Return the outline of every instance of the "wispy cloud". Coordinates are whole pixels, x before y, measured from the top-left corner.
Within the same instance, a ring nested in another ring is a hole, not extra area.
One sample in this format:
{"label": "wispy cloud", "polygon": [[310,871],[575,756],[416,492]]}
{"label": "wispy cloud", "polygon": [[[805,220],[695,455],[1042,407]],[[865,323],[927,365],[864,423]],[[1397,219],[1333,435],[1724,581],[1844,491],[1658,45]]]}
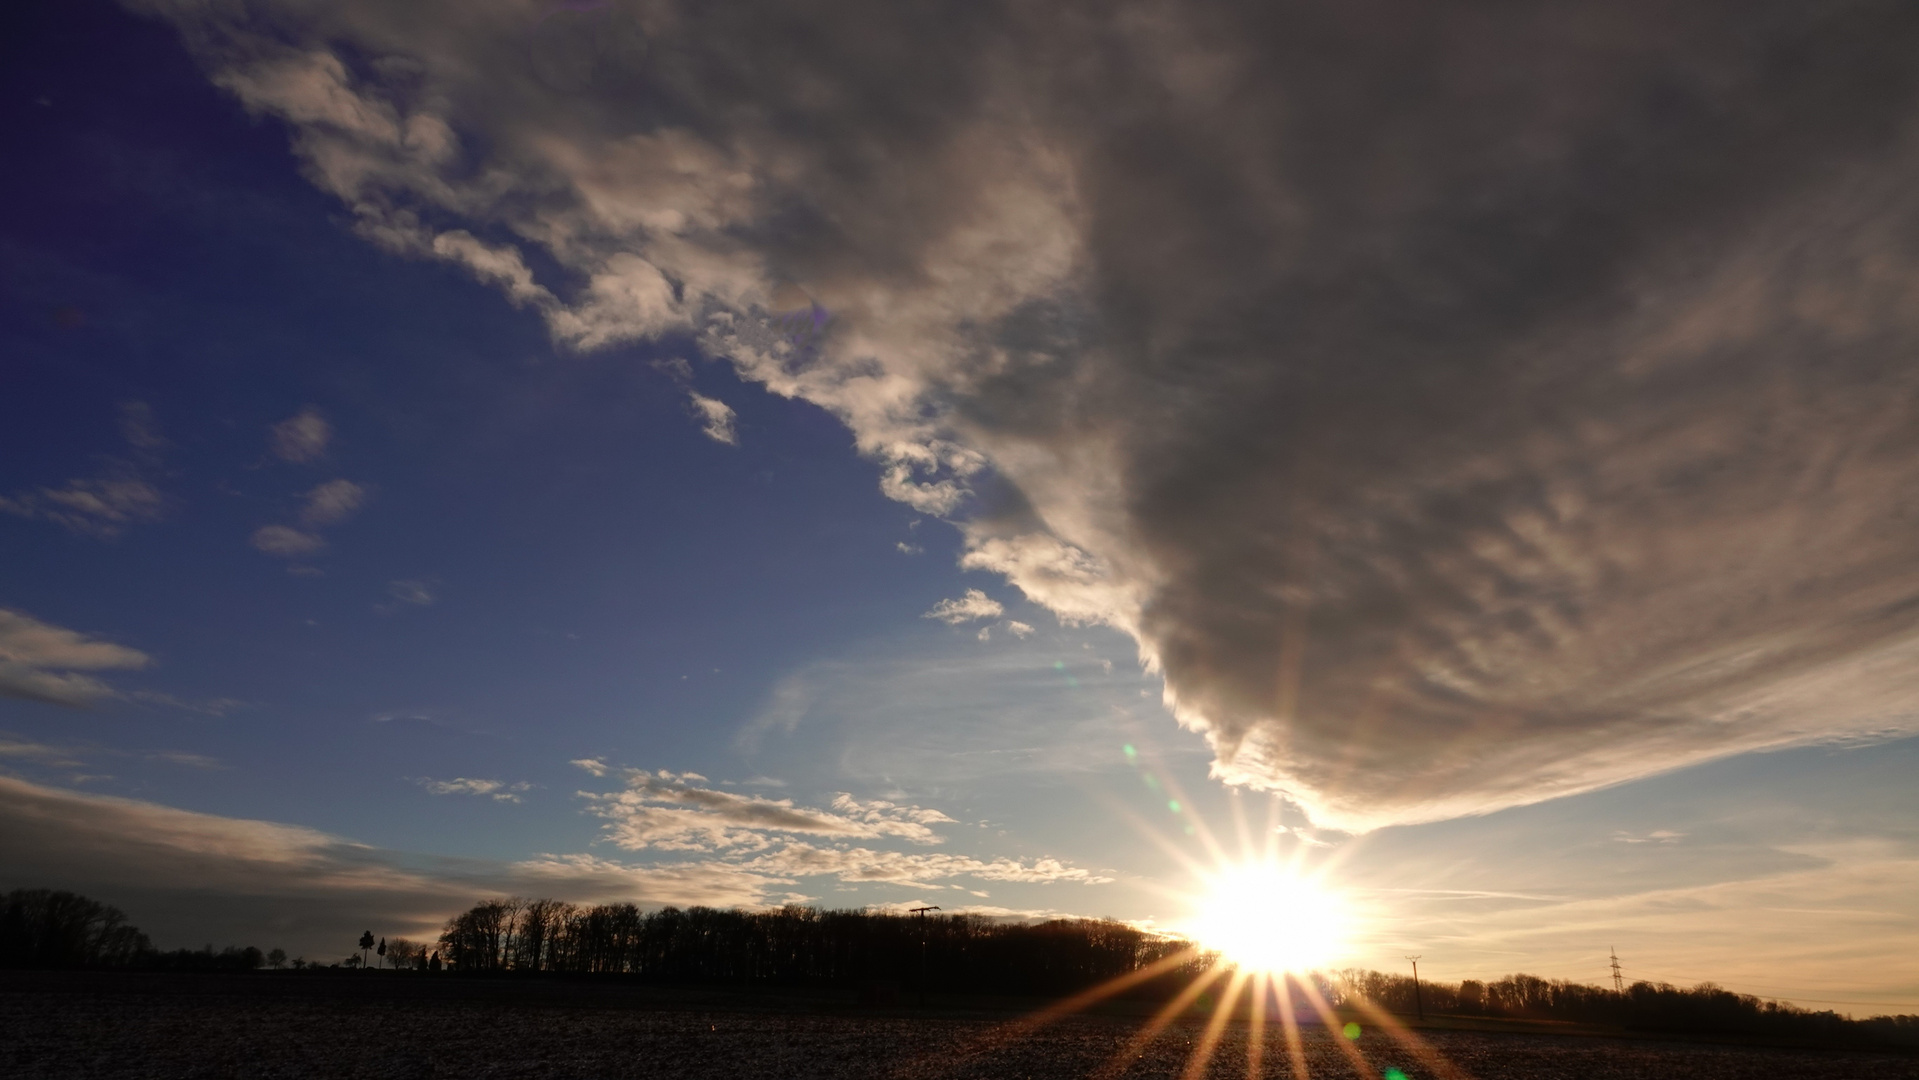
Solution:
{"label": "wispy cloud", "polygon": [[751,869],[790,878],[830,876],[843,882],[877,882],[922,886],[934,881],[962,877],[991,881],[1042,884],[1066,881],[1087,884],[1109,884],[1112,878],[1047,857],[1025,861],[1010,859],[983,860],[951,854],[880,851],[863,848],[825,848],[802,842],[791,842],[742,864]]}
{"label": "wispy cloud", "polygon": [[[617,846],[630,850],[710,851],[735,848],[764,849],[780,835],[811,835],[855,838],[894,837],[922,844],[940,842],[930,826],[952,821],[940,811],[876,800],[861,800],[842,792],[828,809],[802,807],[787,799],[775,799],[708,788],[697,774],[622,768],[625,789],[609,793],[580,792],[592,813],[606,820],[605,834]],[[598,761],[575,762],[595,776],[606,776],[606,767]]]}
{"label": "wispy cloud", "polygon": [[792,887],[809,878],[888,883],[971,877],[995,881],[1098,883],[1104,878],[1052,860],[980,860],[944,855],[905,856],[861,849],[839,852],[806,844],[744,856],[630,864],[586,853],[545,854],[518,861],[418,858],[294,825],[184,811],[146,801],[62,790],[0,775],[0,863],[16,881],[62,882],[121,904],[164,946],[200,942],[211,932],[331,954],[372,920],[429,939],[445,919],[485,895],[508,893],[548,895],[577,902],[631,901],[646,905],[758,906],[807,898]]}
{"label": "wispy cloud", "polygon": [[0,695],[80,708],[116,692],[100,680],[74,672],[106,670],[132,670],[150,666],[152,659],[138,650],[93,638],[75,631],[41,622],[21,612],[0,609]]}
{"label": "wispy cloud", "polygon": [[525,781],[513,783],[490,779],[458,778],[443,780],[421,777],[414,781],[429,793],[437,795],[455,795],[484,796],[499,802],[520,803],[522,795],[532,787],[531,783]]}
{"label": "wispy cloud", "polygon": [[317,535],[282,525],[268,525],[257,529],[249,540],[256,549],[268,554],[292,558],[317,553],[327,547],[324,539]]}
{"label": "wispy cloud", "polygon": [[701,394],[695,391],[689,391],[689,403],[696,417],[701,421],[703,433],[712,440],[728,445],[738,446],[737,416],[734,410],[724,402]]}
{"label": "wispy cloud", "polygon": [[324,455],[333,433],[330,424],[316,408],[308,407],[295,415],[273,425],[269,431],[268,444],[271,451],[282,460],[293,463],[310,462]]}
{"label": "wispy cloud", "polygon": [[251,545],[264,553],[292,559],[315,554],[326,549],[327,543],[318,530],[344,522],[355,514],[363,504],[367,495],[366,487],[342,478],[320,484],[304,493],[296,518],[300,527],[273,523],[259,528],[250,537]]}
{"label": "wispy cloud", "polygon": [[120,433],[133,453],[127,457],[104,455],[94,475],[69,480],[63,487],[47,487],[0,498],[0,512],[57,523],[75,532],[103,538],[115,537],[131,524],[160,520],[168,510],[168,500],[144,475],[159,466],[158,451],[167,445],[156,429],[150,407],[141,402],[130,402],[120,405]]}
{"label": "wispy cloud", "polygon": [[981,589],[968,589],[960,599],[942,599],[923,615],[924,618],[935,619],[954,625],[980,619],[996,619],[1004,613],[1003,605],[987,596]]}
{"label": "wispy cloud", "polygon": [[436,602],[436,597],[426,583],[415,580],[396,580],[388,582],[388,595],[402,603],[417,606],[429,606]]}
{"label": "wispy cloud", "polygon": [[300,522],[309,528],[319,528],[340,523],[352,516],[362,505],[366,494],[365,487],[345,479],[336,479],[316,486],[305,494],[305,502],[299,513]]}

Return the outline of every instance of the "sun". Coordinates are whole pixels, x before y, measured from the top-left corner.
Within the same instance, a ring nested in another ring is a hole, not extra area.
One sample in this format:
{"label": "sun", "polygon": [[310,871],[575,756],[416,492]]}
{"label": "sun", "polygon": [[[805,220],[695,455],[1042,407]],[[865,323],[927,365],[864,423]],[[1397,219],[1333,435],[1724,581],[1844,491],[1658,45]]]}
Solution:
{"label": "sun", "polygon": [[1189,930],[1200,946],[1216,951],[1243,970],[1274,973],[1308,971],[1338,958],[1348,926],[1348,906],[1324,887],[1284,866],[1261,861],[1225,867],[1211,876],[1208,891],[1201,899]]}

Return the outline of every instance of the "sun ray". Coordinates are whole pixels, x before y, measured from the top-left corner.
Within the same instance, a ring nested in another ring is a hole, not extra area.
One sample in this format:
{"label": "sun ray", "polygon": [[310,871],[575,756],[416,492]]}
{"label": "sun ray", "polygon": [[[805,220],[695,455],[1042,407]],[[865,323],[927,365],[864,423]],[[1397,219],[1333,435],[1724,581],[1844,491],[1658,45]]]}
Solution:
{"label": "sun ray", "polygon": [[1187,1066],[1181,1075],[1181,1080],[1200,1080],[1211,1061],[1225,1027],[1230,1020],[1239,995],[1248,977],[1247,971],[1234,968],[1216,1006],[1189,1058]]}
{"label": "sun ray", "polygon": [[1352,1003],[1373,1023],[1403,1045],[1442,1080],[1471,1080],[1470,1075],[1442,1055],[1427,1042],[1373,1002],[1362,998],[1355,998]]}
{"label": "sun ray", "polygon": [[1248,1039],[1247,1048],[1247,1080],[1261,1080],[1263,1069],[1266,1006],[1270,977],[1268,973],[1261,971],[1251,973],[1251,988],[1249,999]]}
{"label": "sun ray", "polygon": [[1301,1036],[1293,1007],[1289,976],[1281,976],[1278,981],[1279,985],[1277,996],[1282,1024],[1287,1045],[1289,1062],[1294,1080],[1310,1080]]}
{"label": "sun ray", "polygon": [[[1197,948],[1187,948],[1171,954],[1132,972],[1119,976],[996,1028],[956,1049],[941,1050],[933,1075],[949,1072],[963,1062],[1033,1033],[1054,1022],[1085,1009],[1132,987],[1173,970],[1201,955]],[[924,1072],[914,1072],[919,1076],[929,1075]]]}
{"label": "sun ray", "polygon": [[1343,1052],[1360,1076],[1372,1076],[1377,1072],[1352,1041],[1343,1037],[1341,1025],[1336,1014],[1315,985],[1308,979],[1301,979],[1298,984],[1309,1003],[1318,1015],[1335,1045]]}
{"label": "sun ray", "polygon": [[1093,1074],[1092,1080],[1112,1080],[1157,1037],[1164,1028],[1222,976],[1227,972],[1230,966],[1222,962],[1216,962],[1176,996],[1147,1022],[1107,1064]]}

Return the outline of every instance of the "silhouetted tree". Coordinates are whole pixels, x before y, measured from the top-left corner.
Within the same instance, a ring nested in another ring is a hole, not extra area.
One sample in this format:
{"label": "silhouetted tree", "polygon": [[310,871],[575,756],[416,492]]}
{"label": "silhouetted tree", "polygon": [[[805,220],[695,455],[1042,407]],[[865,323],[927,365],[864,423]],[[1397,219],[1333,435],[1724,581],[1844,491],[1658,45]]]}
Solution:
{"label": "silhouetted tree", "polygon": [[415,966],[423,951],[423,946],[404,938],[395,938],[384,943],[386,950],[385,954],[387,961],[397,969],[403,969]]}
{"label": "silhouetted tree", "polygon": [[276,947],[270,950],[266,955],[266,962],[268,966],[277,970],[286,967],[287,957],[284,950]]}
{"label": "silhouetted tree", "polygon": [[374,945],[374,936],[370,930],[363,932],[358,943],[361,954],[361,965],[367,965],[369,961],[367,955]]}
{"label": "silhouetted tree", "polygon": [[126,966],[151,949],[147,937],[127,922],[124,914],[118,909],[67,891],[18,889],[0,898],[0,967]]}

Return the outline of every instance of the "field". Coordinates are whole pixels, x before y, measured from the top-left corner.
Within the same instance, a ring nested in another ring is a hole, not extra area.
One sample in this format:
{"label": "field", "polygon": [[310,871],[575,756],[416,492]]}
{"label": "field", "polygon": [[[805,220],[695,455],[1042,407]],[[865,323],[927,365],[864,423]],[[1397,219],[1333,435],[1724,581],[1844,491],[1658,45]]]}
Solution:
{"label": "field", "polygon": [[[1129,1061],[1115,1061],[1144,1023],[1138,1016],[1072,1016],[1035,1031],[1008,1033],[1016,1014],[947,1009],[862,1011],[849,1004],[622,987],[365,977],[106,975],[40,976],[9,972],[0,984],[0,1076],[25,1078],[426,1077],[453,1078],[876,1078],[943,1080],[1180,1077],[1204,1028],[1199,1022],[1176,1022]],[[1806,1080],[1919,1080],[1919,1057],[1538,1034],[1426,1031],[1422,1036],[1465,1075],[1480,1080],[1646,1078]],[[1302,1034],[1310,1077],[1431,1077],[1438,1074],[1384,1033],[1366,1032],[1355,1044],[1369,1068],[1359,1073],[1330,1034],[1314,1026]],[[1229,1024],[1205,1077],[1247,1077],[1248,1031]],[[1268,1031],[1261,1074],[1276,1078],[1292,1076],[1282,1035]]]}

